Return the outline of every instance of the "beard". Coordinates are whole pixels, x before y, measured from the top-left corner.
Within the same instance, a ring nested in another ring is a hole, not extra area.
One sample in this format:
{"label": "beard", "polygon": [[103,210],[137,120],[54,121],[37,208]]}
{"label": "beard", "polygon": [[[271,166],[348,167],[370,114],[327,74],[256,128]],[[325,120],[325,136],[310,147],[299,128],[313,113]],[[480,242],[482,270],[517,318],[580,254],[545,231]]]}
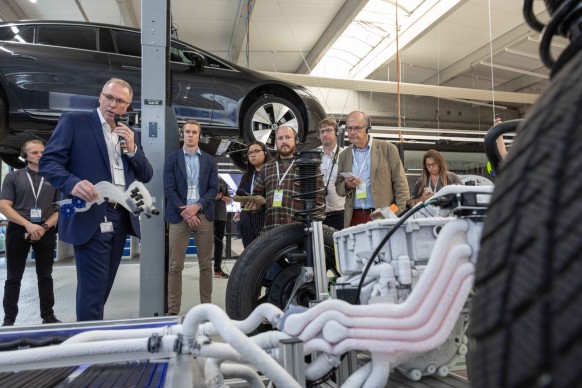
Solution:
{"label": "beard", "polygon": [[296,151],[296,146],[283,146],[279,151],[279,155],[284,158],[288,158],[292,156]]}

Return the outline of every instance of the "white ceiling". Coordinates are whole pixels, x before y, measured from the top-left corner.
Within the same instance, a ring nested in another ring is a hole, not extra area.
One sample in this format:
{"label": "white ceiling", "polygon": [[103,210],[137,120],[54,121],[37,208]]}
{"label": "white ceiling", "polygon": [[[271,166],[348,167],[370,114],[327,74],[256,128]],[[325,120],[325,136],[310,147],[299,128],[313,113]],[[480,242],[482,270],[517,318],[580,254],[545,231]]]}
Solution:
{"label": "white ceiling", "polygon": [[[477,89],[539,94],[547,85],[547,70],[537,58],[538,34],[524,24],[520,0],[461,0],[457,6],[406,45],[400,46],[401,69],[401,82]],[[249,37],[248,66],[253,69],[263,71],[306,74],[308,68],[312,68],[368,0],[252,0]],[[171,0],[171,10],[174,24],[180,39],[242,65],[247,66],[245,22],[248,0]],[[140,27],[142,1],[138,0],[37,0],[36,4],[27,0],[0,0],[0,17],[5,20],[39,19],[84,20]],[[367,79],[382,81],[396,81],[395,57],[391,57],[387,62],[375,64],[376,69]],[[541,0],[537,0],[534,4],[534,11],[542,21],[548,20]],[[557,41],[555,49],[558,53],[563,42]],[[395,0],[384,0],[394,5]]]}

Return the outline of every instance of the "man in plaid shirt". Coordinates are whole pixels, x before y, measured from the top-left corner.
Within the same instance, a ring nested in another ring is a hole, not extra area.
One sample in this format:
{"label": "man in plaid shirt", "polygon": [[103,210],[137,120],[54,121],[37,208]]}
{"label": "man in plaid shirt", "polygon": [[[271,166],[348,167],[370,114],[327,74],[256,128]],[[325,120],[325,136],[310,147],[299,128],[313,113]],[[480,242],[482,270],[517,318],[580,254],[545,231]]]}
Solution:
{"label": "man in plaid shirt", "polygon": [[[292,198],[299,194],[299,188],[295,180],[298,176],[297,166],[294,158],[297,146],[297,136],[295,131],[292,127],[286,126],[282,126],[277,129],[275,140],[278,153],[275,159],[265,164],[261,171],[253,190],[253,195],[262,195],[266,200],[266,207],[265,222],[263,231],[269,230],[281,225],[299,221],[293,218],[293,214],[302,209],[301,201]],[[317,205],[323,205],[324,201],[323,197],[323,193],[317,197]],[[318,187],[323,187],[323,181],[321,177],[318,177],[317,182]],[[251,204],[244,204],[250,210],[256,209],[256,206]]]}

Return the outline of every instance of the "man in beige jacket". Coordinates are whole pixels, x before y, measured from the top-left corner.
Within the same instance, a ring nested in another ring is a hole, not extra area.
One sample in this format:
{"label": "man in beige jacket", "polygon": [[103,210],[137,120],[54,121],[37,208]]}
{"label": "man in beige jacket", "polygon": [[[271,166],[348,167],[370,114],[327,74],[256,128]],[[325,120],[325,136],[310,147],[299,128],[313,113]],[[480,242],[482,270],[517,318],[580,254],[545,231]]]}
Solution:
{"label": "man in beige jacket", "polygon": [[338,176],[336,182],[336,188],[338,195],[346,197],[344,219],[344,227],[367,223],[370,219],[370,214],[377,208],[389,206],[393,203],[397,204],[399,213],[406,209],[406,200],[410,197],[408,184],[398,150],[394,145],[388,142],[372,138],[369,133],[371,129],[370,120],[364,112],[354,111],[348,115],[346,122],[346,129],[351,145],[340,154],[338,162]]}

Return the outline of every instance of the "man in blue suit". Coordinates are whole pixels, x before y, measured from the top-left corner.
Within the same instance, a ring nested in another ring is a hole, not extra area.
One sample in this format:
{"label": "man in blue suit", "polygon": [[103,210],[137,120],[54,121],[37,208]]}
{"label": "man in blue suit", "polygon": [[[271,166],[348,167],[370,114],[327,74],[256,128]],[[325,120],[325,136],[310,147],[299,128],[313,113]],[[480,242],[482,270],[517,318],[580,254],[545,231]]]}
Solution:
{"label": "man in blue suit", "polygon": [[[153,170],[132,130],[122,123],[115,124],[114,115],[126,113],[133,97],[132,87],[123,80],[113,78],[104,85],[99,97],[99,108],[90,112],[71,112],[62,115],[48,143],[39,164],[41,175],[66,196],[75,196],[88,202],[100,198],[94,185],[102,181],[109,181],[123,191],[135,180],[146,183],[152,179]],[[76,310],[78,321],[103,320],[104,307],[113,284],[121,259],[127,234],[140,237],[139,219],[116,203],[109,202],[93,206],[85,212],[78,212],[71,218],[61,217],[58,228],[59,239],[74,245],[77,274]],[[128,153],[123,152],[119,142],[121,138],[125,139]]]}
{"label": "man in blue suit", "polygon": [[180,313],[182,290],[182,273],[190,234],[193,230],[197,249],[197,256],[200,273],[199,290],[201,303],[211,303],[213,269],[212,265],[214,206],[215,197],[218,191],[218,175],[216,162],[212,156],[200,150],[198,146],[201,134],[201,126],[196,120],[190,120],[185,123],[183,128],[184,136],[184,146],[168,156],[164,165],[164,192],[167,200],[166,205],[165,218],[169,225],[169,257],[168,292],[168,315],[176,315]]}

